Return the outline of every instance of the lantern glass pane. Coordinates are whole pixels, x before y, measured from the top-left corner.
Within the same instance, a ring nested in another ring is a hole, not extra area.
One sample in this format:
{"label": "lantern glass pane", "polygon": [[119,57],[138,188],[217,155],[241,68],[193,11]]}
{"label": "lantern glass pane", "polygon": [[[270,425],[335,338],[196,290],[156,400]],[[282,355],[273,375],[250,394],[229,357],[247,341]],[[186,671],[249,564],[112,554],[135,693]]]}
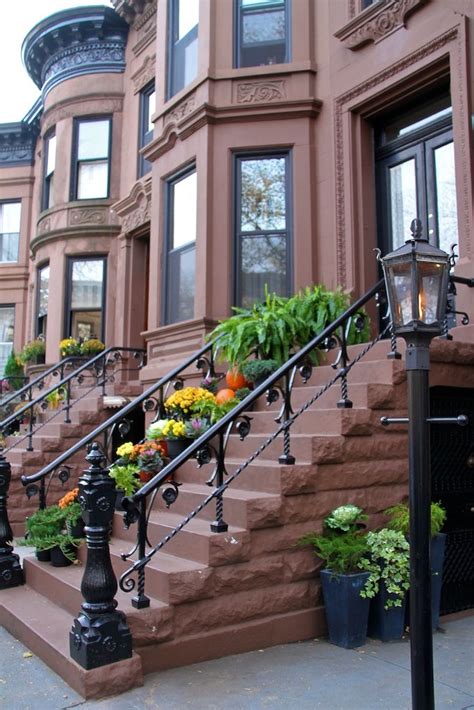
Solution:
{"label": "lantern glass pane", "polygon": [[442,289],[442,280],[444,272],[444,264],[428,261],[419,261],[417,265],[418,269],[418,319],[427,325],[432,324],[440,320],[439,310],[440,300],[440,293]]}
{"label": "lantern glass pane", "polygon": [[406,325],[413,321],[412,296],[412,287],[410,262],[387,265],[387,279],[389,290],[389,298],[393,322],[394,327],[398,327]]}

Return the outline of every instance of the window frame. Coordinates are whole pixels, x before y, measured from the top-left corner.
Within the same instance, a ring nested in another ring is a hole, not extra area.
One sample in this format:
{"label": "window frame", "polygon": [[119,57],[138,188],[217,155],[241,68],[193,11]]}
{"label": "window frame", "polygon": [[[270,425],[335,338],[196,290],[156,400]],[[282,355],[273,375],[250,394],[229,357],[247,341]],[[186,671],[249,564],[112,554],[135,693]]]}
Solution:
{"label": "window frame", "polygon": [[286,293],[279,295],[290,296],[292,292],[294,279],[293,272],[294,260],[293,247],[293,181],[292,152],[291,148],[282,148],[278,150],[273,149],[254,151],[234,151],[233,156],[233,208],[232,212],[233,224],[233,267],[232,274],[233,278],[232,295],[234,306],[241,307],[242,297],[241,241],[243,236],[251,236],[253,232],[241,232],[241,187],[242,183],[240,165],[243,160],[250,160],[278,158],[285,158],[285,203],[286,209],[285,216],[286,230],[261,230],[259,234],[286,235]]}
{"label": "window frame", "polygon": [[[285,17],[285,57],[284,61],[276,64],[254,65],[242,65],[242,61],[241,57],[242,51],[243,23],[245,14],[255,14],[255,10],[259,7],[250,7],[245,10],[242,6],[242,0],[234,0],[234,30],[233,34],[234,38],[234,68],[250,68],[250,66],[279,66],[282,64],[287,64],[291,62],[292,51],[291,40],[291,0],[283,0]],[[272,8],[266,8],[261,8],[270,12]]]}
{"label": "window frame", "polygon": [[[5,341],[1,340],[0,343],[5,344],[11,342],[11,352],[14,348],[15,331],[16,317],[16,303],[0,303],[0,309],[8,308],[13,310],[13,336],[11,341]],[[4,377],[4,366],[2,370],[0,367],[0,377]],[[6,365],[7,360],[5,360]]]}
{"label": "window frame", "polygon": [[48,268],[50,269],[50,275],[48,283],[48,299],[49,297],[49,284],[51,276],[51,271],[50,262],[46,261],[37,267],[36,272],[36,285],[35,308],[35,337],[39,337],[42,332],[45,337],[47,333],[47,322],[48,310],[45,316],[40,316],[45,319],[45,326],[44,330],[40,330],[40,317],[39,312],[40,302],[40,285],[41,283],[40,274],[43,269]]}
{"label": "window frame", "polygon": [[[164,185],[165,194],[164,198],[165,210],[165,233],[164,246],[165,250],[164,259],[164,274],[163,289],[162,310],[162,325],[169,325],[184,321],[172,320],[170,310],[170,295],[169,290],[171,281],[170,264],[170,253],[184,253],[192,250],[196,251],[197,235],[197,198],[196,201],[196,239],[186,243],[177,248],[172,248],[174,209],[174,185],[195,173],[197,178],[197,170],[196,163],[192,162],[170,176],[165,180]],[[196,194],[197,192],[197,182],[196,184]]]}
{"label": "window frame", "polygon": [[[0,211],[4,205],[11,204],[20,204],[20,218],[18,228],[18,232],[6,232],[0,231],[0,266],[5,265],[14,264],[18,264],[20,259],[20,247],[21,227],[22,203],[22,199],[21,198],[17,199],[10,199],[0,200]],[[18,234],[17,248],[17,252],[15,260],[4,260],[1,258],[3,255],[3,236],[6,234]]]}
{"label": "window frame", "polygon": [[[166,99],[169,100],[192,82],[185,84],[176,89],[175,85],[174,76],[175,73],[177,49],[178,45],[186,47],[191,44],[194,40],[198,40],[198,55],[199,53],[199,18],[197,24],[183,37],[177,40],[173,38],[177,36],[177,32],[179,25],[179,4],[181,0],[168,0],[167,9],[168,13],[167,40],[167,66],[166,89]],[[198,72],[198,62],[196,68],[196,77]]]}
{"label": "window frame", "polygon": [[54,177],[56,166],[57,144],[56,142],[55,159],[55,163],[53,171],[48,176],[47,172],[48,160],[49,160],[50,142],[52,138],[56,138],[56,132],[55,127],[45,134],[43,141],[43,179],[41,201],[41,211],[44,211],[55,205],[53,204],[49,205],[51,196],[52,188],[54,189]]}
{"label": "window frame", "polygon": [[[113,119],[112,114],[103,114],[105,115],[82,116],[73,118],[72,164],[71,172],[70,200],[75,201],[110,199],[111,168],[112,162],[112,141]],[[85,123],[100,122],[98,121],[109,121],[109,127],[107,165],[107,192],[106,196],[98,197],[79,198],[77,194],[79,170],[82,162],[99,162],[105,160],[102,158],[90,159],[86,161],[79,161],[78,156],[79,136],[80,124]]]}
{"label": "window frame", "polygon": [[[151,142],[153,138],[153,128],[150,132],[146,130],[151,119],[149,98],[151,94],[156,92],[155,80],[151,80],[140,92],[139,97],[139,132],[138,143],[139,151]],[[151,171],[152,164],[143,157],[139,152],[137,173],[139,179]]]}
{"label": "window frame", "polygon": [[73,310],[71,306],[72,300],[72,274],[74,262],[93,261],[103,261],[103,267],[102,295],[100,308],[90,308],[89,311],[99,311],[102,313],[100,334],[97,334],[97,338],[104,342],[105,336],[106,303],[107,287],[107,255],[101,254],[95,254],[93,255],[71,255],[66,257],[66,286],[65,293],[66,297],[65,304],[64,322],[63,326],[64,338],[72,337],[72,316]]}

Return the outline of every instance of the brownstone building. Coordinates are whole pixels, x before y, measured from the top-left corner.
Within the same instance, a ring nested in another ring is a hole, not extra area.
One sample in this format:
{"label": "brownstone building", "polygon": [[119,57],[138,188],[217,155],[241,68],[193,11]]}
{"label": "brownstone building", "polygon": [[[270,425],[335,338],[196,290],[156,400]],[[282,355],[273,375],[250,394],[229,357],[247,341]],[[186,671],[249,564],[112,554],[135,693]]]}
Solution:
{"label": "brownstone building", "polygon": [[[93,6],[59,12],[37,24],[24,39],[23,54],[26,69],[41,91],[40,99],[21,123],[0,125],[0,364],[38,334],[46,339],[46,363],[57,362],[59,341],[66,336],[102,338],[108,346],[147,348],[147,362],[139,378],[145,387],[201,346],[207,333],[237,305],[247,305],[264,296],[265,287],[286,295],[316,282],[360,296],[379,279],[375,249],[386,253],[404,243],[416,215],[431,243],[458,255],[454,274],[468,278],[474,275],[473,211],[474,7],[472,0],[113,0],[114,8]],[[327,513],[327,505],[344,503],[350,477],[355,501],[379,512],[389,491],[400,498],[406,487],[406,461],[395,460],[407,439],[395,433],[387,474],[385,440],[375,442],[371,460],[365,462],[366,440],[380,420],[371,410],[405,407],[398,361],[365,370],[364,408],[337,412],[327,425],[338,420],[338,449],[329,456],[326,438],[336,435],[314,425],[311,461],[280,483],[273,466],[267,466],[268,487],[252,478],[261,496],[241,525],[258,528],[257,535],[237,534],[231,563],[249,564],[242,574],[216,580],[225,595],[239,583],[242,614],[251,607],[248,579],[266,577],[265,613],[286,618],[262,622],[251,642],[234,605],[220,599],[215,611],[206,582],[226,557],[215,540],[215,560],[202,559],[199,544],[188,570],[193,582],[170,591],[166,602],[190,609],[196,598],[201,606],[195,615],[183,615],[173,638],[173,611],[158,607],[158,639],[135,610],[130,621],[144,645],[140,651],[145,671],[192,660],[269,643],[310,637],[324,628],[321,604],[314,612],[315,584],[309,555],[293,549],[296,538]],[[439,367],[433,372],[433,384],[461,387],[472,388],[472,351],[438,344]],[[208,631],[220,623],[243,625],[235,647]],[[459,289],[455,307],[474,318],[474,302],[468,289]],[[210,646],[192,646],[197,618]],[[153,643],[164,643],[170,655],[165,661],[153,655]],[[288,586],[279,595],[271,591],[284,573]],[[473,342],[473,331],[468,327],[461,338]],[[267,420],[257,418],[264,435]],[[75,670],[63,671],[70,683]],[[294,502],[301,493],[300,512]],[[255,550],[256,561],[245,556]]]}

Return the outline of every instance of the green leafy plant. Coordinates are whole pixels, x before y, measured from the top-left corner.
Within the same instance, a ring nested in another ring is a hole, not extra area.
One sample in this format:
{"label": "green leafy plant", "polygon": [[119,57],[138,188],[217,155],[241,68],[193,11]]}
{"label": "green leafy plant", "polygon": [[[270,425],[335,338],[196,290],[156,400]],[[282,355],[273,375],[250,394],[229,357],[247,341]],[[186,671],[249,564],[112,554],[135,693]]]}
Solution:
{"label": "green leafy plant", "polygon": [[60,387],[50,392],[50,393],[45,396],[45,400],[47,401],[50,408],[53,409],[57,409],[66,397],[66,390],[64,387]]}
{"label": "green leafy plant", "polygon": [[370,573],[369,578],[360,593],[363,598],[374,598],[380,589],[380,585],[384,584],[389,596],[385,605],[386,609],[402,605],[403,599],[409,587],[409,544],[402,532],[384,528],[377,531],[367,533],[367,542],[369,555],[363,557],[358,564],[359,568]]}
{"label": "green leafy plant", "polygon": [[[313,286],[300,291],[290,298],[267,293],[263,302],[254,304],[251,308],[234,308],[235,315],[219,324],[208,337],[213,340],[218,338],[218,354],[220,359],[240,368],[247,359],[253,355],[260,359],[274,359],[279,366],[288,359],[291,351],[303,346],[346,310],[349,304],[349,296],[340,290],[330,291],[323,286]],[[349,343],[362,342],[367,339],[368,329],[368,318],[362,315],[364,327],[356,328],[355,319],[351,326],[348,339]],[[315,352],[312,360],[316,362]]]}
{"label": "green leafy plant", "polygon": [[254,384],[260,380],[264,380],[270,375],[278,369],[278,364],[276,360],[270,359],[253,359],[245,361],[241,366],[241,371],[247,381]]}
{"label": "green leafy plant", "polygon": [[4,376],[9,387],[14,390],[21,388],[25,382],[23,381],[24,371],[23,364],[19,356],[15,355],[14,351],[12,350],[9,355],[5,364],[4,372]]}
{"label": "green leafy plant", "polygon": [[117,464],[111,466],[109,470],[109,476],[115,480],[116,488],[118,490],[123,491],[125,496],[131,496],[137,491],[140,485],[139,475],[139,467],[135,464],[127,464],[123,465]]}
{"label": "green leafy plant", "polygon": [[236,407],[240,400],[236,397],[217,404],[216,400],[205,400],[194,405],[193,410],[198,417],[205,418],[211,426],[221,419],[229,412]]}
{"label": "green leafy plant", "polygon": [[[407,503],[401,503],[390,507],[383,512],[389,517],[387,524],[388,528],[401,532],[405,537],[409,537],[410,527],[410,522],[409,507]],[[430,508],[431,534],[432,538],[440,532],[446,520],[446,510],[440,502],[432,502]]]}
{"label": "green leafy plant", "polygon": [[19,356],[22,363],[25,364],[32,361],[39,357],[44,357],[46,348],[44,339],[38,338],[25,344]]}
{"label": "green leafy plant", "polygon": [[364,555],[368,553],[367,538],[367,534],[359,532],[352,532],[343,534],[323,534],[309,533],[301,538],[298,542],[299,546],[311,545],[316,555],[325,563],[325,567],[330,570],[335,574],[353,574],[359,572],[359,564]]}
{"label": "green leafy plant", "polygon": [[83,341],[80,345],[80,350],[81,354],[89,357],[97,355],[105,349],[105,344],[101,341],[95,338],[91,338]]}
{"label": "green leafy plant", "polygon": [[49,550],[55,547],[59,547],[66,558],[73,562],[76,558],[76,549],[81,543],[83,538],[76,538],[66,532],[58,532],[42,537],[37,537],[32,535],[25,539],[17,541],[19,545],[33,546],[39,551]]}
{"label": "green leafy plant", "polygon": [[53,505],[37,511],[26,519],[27,540],[26,544],[30,544],[30,540],[35,539],[39,539],[43,537],[49,537],[61,531],[65,523],[66,517],[66,510],[61,508],[57,505]]}

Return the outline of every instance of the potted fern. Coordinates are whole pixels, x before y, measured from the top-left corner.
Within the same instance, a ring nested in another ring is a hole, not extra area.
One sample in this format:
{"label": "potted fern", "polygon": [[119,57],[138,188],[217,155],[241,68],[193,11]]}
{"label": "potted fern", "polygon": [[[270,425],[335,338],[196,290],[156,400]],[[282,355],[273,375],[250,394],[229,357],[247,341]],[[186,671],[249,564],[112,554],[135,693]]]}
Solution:
{"label": "potted fern", "polygon": [[326,566],[320,573],[330,643],[346,648],[353,648],[363,645],[366,639],[369,608],[369,600],[359,594],[369,578],[369,573],[359,569],[360,562],[367,553],[367,536],[363,528],[363,522],[366,518],[361,509],[354,505],[344,505],[332,511],[325,520],[322,534],[312,532],[305,535],[298,541],[298,545],[310,545]]}
{"label": "potted fern", "polygon": [[370,576],[361,591],[361,597],[372,600],[369,614],[368,629],[368,635],[386,642],[402,638],[404,628],[406,593],[409,587],[410,570],[409,559],[409,545],[403,534],[398,531],[384,528],[377,531],[369,532],[367,536],[369,555],[361,560],[359,564],[360,568],[368,572]]}
{"label": "potted fern", "polygon": [[[431,595],[432,627],[434,631],[438,628],[439,624],[444,557],[445,553],[446,535],[441,530],[446,520],[446,510],[440,502],[432,502],[430,509],[431,533],[431,551],[430,558],[432,575],[431,582]],[[400,503],[391,507],[384,511],[389,518],[387,525],[390,529],[401,532],[407,539],[409,536],[410,522],[409,509],[408,503]]]}

